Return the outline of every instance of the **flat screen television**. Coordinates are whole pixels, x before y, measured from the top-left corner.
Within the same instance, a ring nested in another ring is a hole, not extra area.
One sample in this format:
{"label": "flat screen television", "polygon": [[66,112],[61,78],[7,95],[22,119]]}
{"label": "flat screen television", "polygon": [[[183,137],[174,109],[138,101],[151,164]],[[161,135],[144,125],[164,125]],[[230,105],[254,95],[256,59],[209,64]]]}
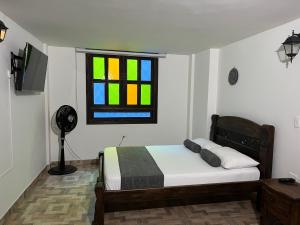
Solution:
{"label": "flat screen television", "polygon": [[16,91],[33,92],[43,92],[44,90],[46,74],[47,70],[48,56],[27,42],[22,55],[22,59],[19,68],[20,68],[16,76],[15,83],[15,87]]}

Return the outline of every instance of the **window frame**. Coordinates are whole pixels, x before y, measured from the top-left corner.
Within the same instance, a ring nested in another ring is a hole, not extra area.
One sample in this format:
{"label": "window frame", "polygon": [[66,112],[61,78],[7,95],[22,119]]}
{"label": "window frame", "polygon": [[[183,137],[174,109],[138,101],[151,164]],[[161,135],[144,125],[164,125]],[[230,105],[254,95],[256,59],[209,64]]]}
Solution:
{"label": "window frame", "polygon": [[[157,124],[158,92],[158,58],[148,57],[124,56],[104,54],[99,54],[87,53],[86,56],[86,122],[88,125],[99,124],[97,125],[106,124]],[[151,112],[151,118],[94,118],[94,112]],[[93,57],[104,57],[105,75],[105,80],[97,79],[96,81],[93,77]],[[108,93],[108,83],[119,83],[120,103],[118,106],[111,106],[107,104],[109,96]],[[93,83],[105,83],[105,105],[94,105],[93,98],[94,93],[93,88]],[[119,80],[108,80],[108,58],[119,58]],[[127,66],[126,59],[136,59],[138,63],[137,73],[137,81],[127,81]],[[151,105],[148,106],[144,105],[140,105],[140,98],[141,84],[151,84]],[[137,99],[138,105],[126,105],[127,93],[127,84],[138,84]],[[141,81],[141,60],[151,60],[151,73],[152,77],[151,81]]]}

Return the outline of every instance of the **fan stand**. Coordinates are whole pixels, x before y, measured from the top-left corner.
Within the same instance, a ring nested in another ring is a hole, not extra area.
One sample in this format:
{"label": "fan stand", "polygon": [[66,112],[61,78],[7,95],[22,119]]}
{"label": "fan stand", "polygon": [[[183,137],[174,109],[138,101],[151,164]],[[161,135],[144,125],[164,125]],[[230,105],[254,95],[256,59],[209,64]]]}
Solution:
{"label": "fan stand", "polygon": [[65,131],[62,130],[61,133],[60,139],[61,143],[61,147],[60,158],[59,165],[50,169],[48,172],[51,175],[64,175],[74,173],[77,169],[77,168],[71,165],[65,165],[64,145],[65,135]]}

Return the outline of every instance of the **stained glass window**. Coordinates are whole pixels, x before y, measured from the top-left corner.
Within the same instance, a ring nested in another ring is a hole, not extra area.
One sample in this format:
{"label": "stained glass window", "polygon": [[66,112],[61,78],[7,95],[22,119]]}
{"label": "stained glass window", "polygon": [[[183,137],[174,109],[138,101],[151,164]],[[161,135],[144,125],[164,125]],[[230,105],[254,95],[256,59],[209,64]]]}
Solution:
{"label": "stained glass window", "polygon": [[141,105],[151,105],[151,85],[149,84],[142,84],[141,87]]}
{"label": "stained glass window", "polygon": [[96,79],[101,79],[103,80],[105,76],[105,69],[104,58],[102,57],[94,57],[93,60],[93,78]]}
{"label": "stained glass window", "polygon": [[94,83],[94,104],[97,105],[104,105],[105,103],[105,84],[103,83]]}
{"label": "stained glass window", "polygon": [[109,86],[108,91],[109,97],[108,104],[111,105],[119,105],[119,84],[115,83],[109,83]]}
{"label": "stained glass window", "polygon": [[108,76],[109,80],[119,80],[119,59],[117,58],[108,58]]}
{"label": "stained glass window", "polygon": [[151,81],[151,61],[149,60],[141,60],[141,80],[144,81]]}
{"label": "stained glass window", "polygon": [[157,123],[157,87],[158,65],[158,59],[154,58],[136,57],[130,57],[120,56],[87,54],[86,57],[87,68],[86,72],[87,92],[87,124],[129,123]]}
{"label": "stained glass window", "polygon": [[138,69],[138,60],[134,59],[128,59],[126,60],[127,68],[127,80],[130,81],[137,81]]}

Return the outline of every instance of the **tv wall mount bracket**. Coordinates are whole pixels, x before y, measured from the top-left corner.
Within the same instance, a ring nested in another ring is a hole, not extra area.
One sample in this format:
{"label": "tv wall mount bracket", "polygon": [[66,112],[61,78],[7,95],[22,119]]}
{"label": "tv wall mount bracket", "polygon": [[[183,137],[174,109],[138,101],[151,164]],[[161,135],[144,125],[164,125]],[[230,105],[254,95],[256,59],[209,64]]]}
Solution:
{"label": "tv wall mount bracket", "polygon": [[24,60],[23,59],[23,57],[16,55],[12,52],[11,53],[11,74],[14,75],[17,73],[15,72],[21,71],[21,68],[17,66],[17,62],[20,61]]}

